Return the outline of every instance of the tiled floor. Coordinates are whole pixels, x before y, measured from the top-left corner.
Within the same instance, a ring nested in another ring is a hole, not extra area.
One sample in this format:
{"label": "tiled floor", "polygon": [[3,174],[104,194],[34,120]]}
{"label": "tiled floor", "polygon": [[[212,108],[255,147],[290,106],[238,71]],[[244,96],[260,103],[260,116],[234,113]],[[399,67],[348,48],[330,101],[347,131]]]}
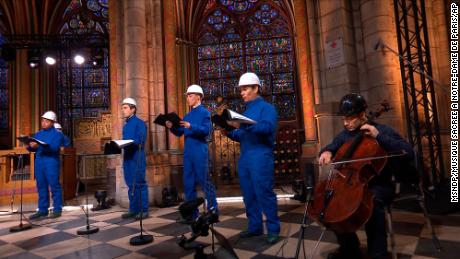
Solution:
{"label": "tiled floor", "polygon": [[[190,235],[189,227],[175,222],[179,215],[176,208],[152,209],[150,217],[143,222],[145,231],[154,236],[154,242],[143,246],[131,246],[129,242],[130,238],[139,235],[139,221],[121,220],[122,208],[115,207],[109,210],[91,213],[91,224],[100,228],[98,233],[87,236],[77,236],[77,230],[85,226],[86,221],[83,212],[78,209],[65,211],[62,217],[57,219],[47,219],[33,222],[34,226],[31,230],[17,233],[10,233],[9,228],[18,224],[18,214],[0,216],[0,258],[25,258],[141,258],[193,258],[194,251],[183,249],[176,244],[177,237],[183,234]],[[281,231],[282,240],[273,245],[267,245],[263,237],[255,237],[247,239],[240,239],[237,234],[246,227],[246,217],[242,203],[232,203],[220,204],[220,222],[215,225],[215,229],[226,237],[240,258],[294,258],[304,209],[303,204],[296,201],[284,201],[279,201],[279,214],[282,222]],[[433,222],[442,247],[440,252],[435,249],[422,214],[397,210],[392,213],[398,258],[459,258],[458,253],[460,246],[460,215],[433,216]],[[314,224],[306,228],[304,239],[305,254],[308,259],[322,230],[318,225]],[[327,230],[314,258],[326,258],[327,254],[337,248],[335,236]],[[225,250],[216,245],[216,258],[225,258]],[[211,236],[197,238],[197,241],[206,245],[212,242]],[[358,232],[365,252],[366,237],[363,231]],[[209,245],[205,250],[208,254],[212,251]],[[300,258],[304,258],[304,252],[301,248]]]}

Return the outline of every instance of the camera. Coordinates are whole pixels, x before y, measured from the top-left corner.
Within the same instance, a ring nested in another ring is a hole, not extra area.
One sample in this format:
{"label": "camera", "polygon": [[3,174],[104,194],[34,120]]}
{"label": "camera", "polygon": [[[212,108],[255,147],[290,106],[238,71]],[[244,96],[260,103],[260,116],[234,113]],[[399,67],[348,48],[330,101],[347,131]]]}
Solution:
{"label": "camera", "polygon": [[181,238],[178,243],[181,247],[186,248],[185,245],[193,241],[200,236],[208,236],[209,234],[210,225],[219,222],[218,212],[213,208],[208,211],[199,215],[196,219],[193,220],[193,217],[197,210],[200,205],[204,203],[204,199],[200,196],[199,198],[185,202],[179,206],[179,211],[183,219],[190,225],[192,232],[192,236],[188,239],[184,237]]}

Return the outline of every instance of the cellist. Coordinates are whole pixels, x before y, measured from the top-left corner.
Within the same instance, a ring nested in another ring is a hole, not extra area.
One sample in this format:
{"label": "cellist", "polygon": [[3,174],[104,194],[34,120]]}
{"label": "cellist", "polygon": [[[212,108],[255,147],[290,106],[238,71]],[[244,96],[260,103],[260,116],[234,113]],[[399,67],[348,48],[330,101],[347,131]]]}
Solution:
{"label": "cellist", "polygon": [[[360,94],[352,93],[344,96],[340,102],[340,112],[343,117],[344,130],[337,135],[330,144],[321,149],[318,160],[320,165],[326,165],[331,163],[337,150],[346,142],[354,138],[361,130],[366,135],[376,139],[379,145],[388,153],[405,151],[408,154],[402,159],[412,159],[413,155],[413,150],[409,143],[402,138],[397,132],[390,127],[385,125],[374,123],[367,123],[367,117],[366,113],[367,105],[365,99]],[[376,176],[369,182],[369,189],[373,194],[374,198],[373,201],[374,205],[371,217],[365,225],[368,247],[368,254],[370,258],[387,258],[387,237],[384,207],[390,203],[394,196],[394,188],[391,181],[392,175],[398,167],[397,165],[401,158],[389,158],[385,166],[378,176]],[[336,233],[339,249],[328,255],[328,259],[345,258],[362,258],[359,240],[356,233]]]}

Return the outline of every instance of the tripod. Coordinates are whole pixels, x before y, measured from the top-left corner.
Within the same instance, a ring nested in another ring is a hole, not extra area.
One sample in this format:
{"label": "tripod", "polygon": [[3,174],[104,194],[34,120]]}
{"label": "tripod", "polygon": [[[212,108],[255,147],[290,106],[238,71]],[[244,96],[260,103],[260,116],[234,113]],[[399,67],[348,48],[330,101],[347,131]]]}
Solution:
{"label": "tripod", "polygon": [[[297,259],[299,258],[300,250],[301,246],[304,245],[303,241],[305,233],[305,228],[310,225],[307,225],[308,213],[308,207],[311,201],[313,189],[313,186],[308,186],[307,184],[306,189],[306,199],[304,212],[302,221],[301,225],[301,229],[299,234],[298,239],[295,256],[294,258]],[[325,233],[325,229],[324,228],[317,243],[310,257],[312,259],[314,255],[317,247],[322,238],[324,233]],[[306,258],[305,254],[305,250],[303,250],[304,254],[304,258]]]}
{"label": "tripod", "polygon": [[[9,230],[11,232],[18,232],[30,229],[33,227],[29,224],[24,224],[23,221],[23,190],[24,170],[24,163],[23,154],[19,154],[18,156],[17,154],[18,159],[18,164],[17,168],[18,172],[20,169],[21,180],[20,178],[21,185],[20,204],[20,222],[18,226],[11,227]],[[16,156],[16,154],[13,154],[13,156]]]}
{"label": "tripod", "polygon": [[[300,248],[303,243],[304,236],[307,225],[308,213],[308,208],[313,196],[314,188],[315,184],[315,180],[313,164],[307,164],[305,176],[305,182],[306,180],[305,186],[306,194],[305,207],[299,235],[296,250],[295,259],[299,259]],[[315,252],[325,232],[325,227],[323,229],[320,236],[314,248],[310,257],[312,259],[315,254]],[[305,259],[306,257],[305,250],[303,250]]]}
{"label": "tripod", "polygon": [[[83,208],[84,213],[85,211],[86,219],[86,227],[77,230],[77,234],[80,235],[87,235],[97,233],[99,230],[99,228],[94,226],[90,226],[89,221],[89,211],[88,200],[88,196],[87,192],[88,186],[86,171],[86,157],[91,156],[84,153],[82,155],[83,162],[82,166],[85,178],[85,190],[86,208],[86,212]],[[78,194],[78,189],[77,192]]]}

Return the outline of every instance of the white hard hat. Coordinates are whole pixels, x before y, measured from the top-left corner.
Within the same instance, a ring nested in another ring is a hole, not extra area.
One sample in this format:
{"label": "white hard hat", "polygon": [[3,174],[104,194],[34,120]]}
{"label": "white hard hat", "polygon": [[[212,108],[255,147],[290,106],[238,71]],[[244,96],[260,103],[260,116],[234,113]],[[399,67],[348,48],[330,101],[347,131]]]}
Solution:
{"label": "white hard hat", "polygon": [[57,130],[58,129],[62,129],[62,128],[61,124],[60,124],[56,122],[55,121],[54,126]]}
{"label": "white hard hat", "polygon": [[238,86],[255,85],[261,85],[260,82],[259,78],[256,74],[251,72],[247,72],[240,77],[239,81]]}
{"label": "white hard hat", "polygon": [[129,97],[124,99],[123,98],[122,105],[124,104],[127,104],[137,106],[137,105],[136,101],[132,98]]}
{"label": "white hard hat", "polygon": [[199,85],[193,84],[194,85],[190,85],[187,89],[187,90],[186,94],[193,93],[202,94],[200,95],[204,96],[204,93],[202,89]]}
{"label": "white hard hat", "polygon": [[55,112],[51,111],[47,111],[40,117],[53,121],[54,123],[57,119],[57,116],[56,116]]}

